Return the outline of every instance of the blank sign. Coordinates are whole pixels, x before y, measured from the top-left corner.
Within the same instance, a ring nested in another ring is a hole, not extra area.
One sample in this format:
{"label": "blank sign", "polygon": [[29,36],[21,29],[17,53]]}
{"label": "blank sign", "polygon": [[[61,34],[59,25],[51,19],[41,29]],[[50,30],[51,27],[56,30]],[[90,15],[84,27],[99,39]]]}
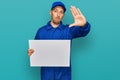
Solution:
{"label": "blank sign", "polygon": [[71,41],[69,40],[29,40],[29,48],[31,48],[35,50],[35,51],[30,57],[30,66],[37,67],[41,66],[46,67],[44,66],[51,67],[55,67],[53,66],[58,67],[69,67],[70,65],[70,47]]}

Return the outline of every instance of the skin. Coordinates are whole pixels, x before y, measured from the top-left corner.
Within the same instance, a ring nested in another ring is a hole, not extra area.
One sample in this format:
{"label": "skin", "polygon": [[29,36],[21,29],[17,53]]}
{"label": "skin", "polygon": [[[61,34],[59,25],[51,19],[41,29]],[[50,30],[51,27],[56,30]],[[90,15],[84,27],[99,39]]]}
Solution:
{"label": "skin", "polygon": [[[70,9],[72,15],[74,19],[74,22],[73,23],[69,25],[69,27],[80,26],[80,27],[84,27],[86,23],[86,19],[82,13],[81,13],[80,9],[75,7],[76,6],[71,6]],[[60,23],[60,22],[64,16],[64,10],[61,6],[57,6],[50,11],[51,18],[51,22],[50,22],[53,27],[56,28],[57,28]],[[35,52],[34,49],[28,49],[28,56],[30,56]]]}
{"label": "skin", "polygon": [[60,22],[64,16],[64,11],[62,7],[60,6],[58,6],[54,8],[50,11],[51,19],[51,25],[55,28],[57,28],[60,23]]}

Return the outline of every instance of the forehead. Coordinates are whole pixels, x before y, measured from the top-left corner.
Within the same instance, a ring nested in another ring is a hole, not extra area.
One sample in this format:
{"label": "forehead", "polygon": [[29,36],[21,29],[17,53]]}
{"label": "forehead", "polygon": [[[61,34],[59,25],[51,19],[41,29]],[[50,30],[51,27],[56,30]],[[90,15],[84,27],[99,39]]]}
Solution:
{"label": "forehead", "polygon": [[57,6],[52,9],[55,10],[57,9],[58,10],[64,11],[64,10],[61,6]]}

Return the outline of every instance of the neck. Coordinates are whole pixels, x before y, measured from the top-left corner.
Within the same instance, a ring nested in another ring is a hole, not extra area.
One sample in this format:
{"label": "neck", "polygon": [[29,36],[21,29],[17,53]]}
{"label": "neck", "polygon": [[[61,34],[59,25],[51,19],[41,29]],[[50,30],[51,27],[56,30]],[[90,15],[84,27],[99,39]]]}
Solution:
{"label": "neck", "polygon": [[55,23],[52,21],[49,23],[55,28],[57,28],[58,27],[60,23]]}

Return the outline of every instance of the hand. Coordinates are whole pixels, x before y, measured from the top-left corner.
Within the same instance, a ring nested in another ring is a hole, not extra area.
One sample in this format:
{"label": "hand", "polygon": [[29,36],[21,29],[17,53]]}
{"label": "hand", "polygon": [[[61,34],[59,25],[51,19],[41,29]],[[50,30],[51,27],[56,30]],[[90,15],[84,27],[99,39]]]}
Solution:
{"label": "hand", "polygon": [[34,53],[34,49],[28,49],[28,56],[30,56]]}
{"label": "hand", "polygon": [[76,26],[81,26],[82,27],[83,26],[84,27],[86,23],[86,19],[82,13],[81,13],[80,9],[75,7],[76,6],[72,6],[71,5],[70,10],[72,14],[74,19],[74,23],[70,24],[69,27]]}

